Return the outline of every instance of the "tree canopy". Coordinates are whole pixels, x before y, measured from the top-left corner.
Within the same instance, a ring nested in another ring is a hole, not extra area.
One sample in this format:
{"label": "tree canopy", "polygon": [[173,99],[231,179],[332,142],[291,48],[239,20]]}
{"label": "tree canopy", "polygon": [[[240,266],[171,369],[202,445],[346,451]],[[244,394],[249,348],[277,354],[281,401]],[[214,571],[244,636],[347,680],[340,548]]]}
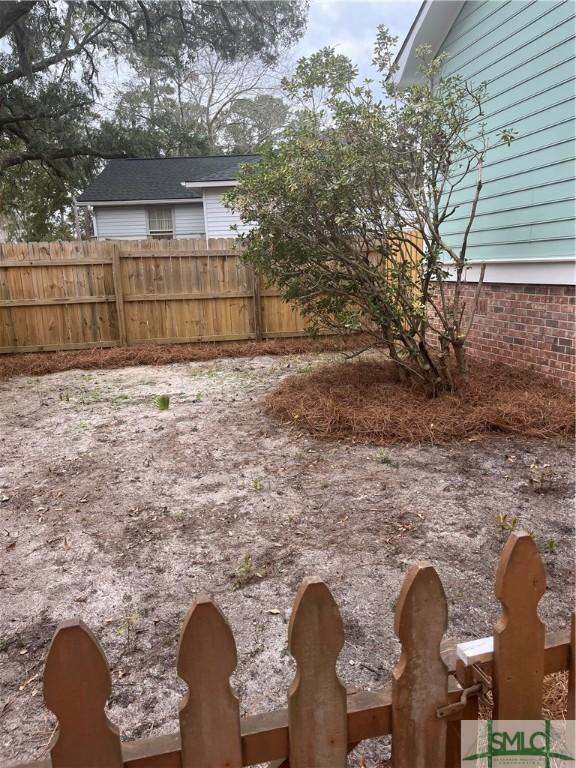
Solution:
{"label": "tree canopy", "polygon": [[252,57],[229,60],[213,49],[203,48],[193,54],[176,50],[169,62],[151,50],[141,51],[130,56],[130,63],[134,73],[131,79],[120,86],[114,112],[102,125],[105,130],[117,133],[116,140],[123,146],[137,147],[139,151],[131,153],[146,156],[165,156],[236,150],[241,144],[248,151],[271,136],[286,123],[288,108],[277,95],[281,79],[270,61]]}
{"label": "tree canopy", "polygon": [[[357,71],[347,58],[328,48],[300,61],[294,76],[284,82],[285,93],[299,110],[297,124],[286,129],[276,151],[267,151],[260,163],[244,168],[239,185],[231,194],[228,203],[239,211],[244,222],[257,224],[243,239],[246,258],[280,287],[286,300],[297,302],[313,324],[367,332],[388,351],[403,376],[425,382],[435,392],[455,385],[455,373],[466,375],[464,347],[477,299],[467,305],[462,294],[468,242],[481,190],[484,159],[491,146],[512,141],[510,129],[489,137],[482,119],[482,105],[486,95],[485,85],[475,87],[458,76],[442,77],[444,57],[434,59],[426,48],[422,50],[421,82],[401,89],[395,85],[393,59],[395,39],[380,27],[373,60],[382,76],[383,99],[374,94],[371,82],[356,83]],[[459,243],[445,241],[442,226],[458,209],[466,214],[465,232]],[[465,204],[455,205],[455,193],[471,184],[471,190]]]}
{"label": "tree canopy", "polygon": [[[282,51],[303,33],[307,9],[306,0],[222,0],[216,3],[211,0],[65,0],[57,4],[49,0],[8,0],[0,6],[0,215],[19,214],[26,235],[62,233],[59,224],[53,232],[54,218],[70,201],[72,192],[81,188],[102,159],[130,155],[158,156],[163,154],[200,153],[210,150],[210,139],[197,113],[177,111],[168,74],[177,74],[179,65],[196,61],[203,50],[228,65],[248,60],[272,67]],[[140,83],[128,83],[111,112],[102,113],[100,102],[107,96],[103,80],[120,80],[130,61],[141,74],[148,63],[160,85],[152,104],[153,120],[144,116],[140,106],[150,107],[150,86],[144,94]],[[30,201],[18,194],[21,182],[32,177],[43,191],[46,205],[34,208],[33,220],[25,215]]]}

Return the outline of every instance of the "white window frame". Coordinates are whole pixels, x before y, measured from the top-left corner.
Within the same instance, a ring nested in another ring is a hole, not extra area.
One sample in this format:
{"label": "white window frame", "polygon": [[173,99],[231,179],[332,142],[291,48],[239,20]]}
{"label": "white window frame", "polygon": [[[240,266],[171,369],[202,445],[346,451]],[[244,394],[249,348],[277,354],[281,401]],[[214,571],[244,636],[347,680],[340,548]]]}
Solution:
{"label": "white window frame", "polygon": [[[151,239],[175,239],[175,221],[174,208],[171,206],[166,206],[158,205],[156,206],[151,206],[147,208],[147,221],[148,237]],[[152,229],[150,225],[151,213],[160,209],[170,211],[171,229],[169,230]]]}

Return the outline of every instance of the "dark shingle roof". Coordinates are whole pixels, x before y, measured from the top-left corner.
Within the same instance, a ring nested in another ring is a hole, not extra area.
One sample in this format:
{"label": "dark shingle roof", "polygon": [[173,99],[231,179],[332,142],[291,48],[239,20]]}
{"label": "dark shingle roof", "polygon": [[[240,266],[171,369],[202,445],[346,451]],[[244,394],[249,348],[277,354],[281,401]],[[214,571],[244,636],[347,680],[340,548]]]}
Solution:
{"label": "dark shingle roof", "polygon": [[237,176],[238,168],[241,163],[255,162],[259,159],[257,155],[223,155],[221,156],[185,157],[150,159],[116,159],[109,162],[101,173],[78,198],[79,202],[125,201],[132,200],[193,199],[202,196],[200,191],[182,186],[182,182],[213,182],[234,180]]}

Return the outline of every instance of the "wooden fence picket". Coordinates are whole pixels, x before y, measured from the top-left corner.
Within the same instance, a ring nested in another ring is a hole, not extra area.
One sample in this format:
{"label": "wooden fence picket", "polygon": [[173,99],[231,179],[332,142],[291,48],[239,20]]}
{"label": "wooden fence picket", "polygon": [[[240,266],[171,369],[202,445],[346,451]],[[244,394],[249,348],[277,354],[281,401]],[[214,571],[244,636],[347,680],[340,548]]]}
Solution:
{"label": "wooden fence picket", "polygon": [[[477,696],[470,696],[461,710],[454,716],[448,718],[447,729],[447,739],[445,768],[460,768],[462,755],[461,752],[461,720],[474,720],[478,719],[479,707],[479,700]],[[473,686],[476,682],[472,668],[465,665],[461,660],[457,659],[455,663],[454,676],[463,689]]]}
{"label": "wooden fence picket", "polygon": [[509,536],[498,564],[495,593],[503,608],[494,630],[493,690],[494,706],[493,719],[541,719],[544,671],[545,628],[538,615],[538,604],[546,589],[546,578],[543,564],[532,536],[524,532],[514,532]]}
{"label": "wooden fence picket", "polygon": [[111,693],[111,676],[103,650],[89,628],[80,621],[72,620],[63,623],[58,627],[51,643],[45,667],[43,688],[45,704],[57,716],[59,725],[50,746],[52,768],[123,768],[121,745],[118,729],[107,719],[105,705]]}
{"label": "wooden fence picket", "polygon": [[570,641],[570,655],[569,662],[568,685],[568,696],[567,719],[572,720],[576,719],[576,612],[573,612],[571,618]]}
{"label": "wooden fence picket", "polygon": [[180,706],[180,728],[181,732],[182,768],[242,768],[239,702],[230,685],[230,677],[237,665],[237,651],[232,631],[220,610],[209,597],[203,596],[195,602],[185,618],[179,642],[177,668],[178,674],[186,683],[189,689]]}
{"label": "wooden fence picket", "polygon": [[[513,532],[506,543],[496,574],[496,594],[504,610],[495,627],[492,652],[491,637],[465,643],[442,643],[448,616],[446,597],[435,569],[427,562],[413,566],[405,578],[395,612],[395,630],[401,645],[401,656],[393,672],[392,683],[373,691],[347,692],[335,669],[344,641],[342,621],[336,604],[326,585],[318,578],[305,579],[297,593],[288,630],[288,646],[298,668],[288,692],[288,708],[240,718],[239,702],[229,682],[237,664],[236,644],[227,620],[209,597],[200,597],[187,614],[180,634],[177,668],[189,691],[180,704],[180,732],[143,738],[122,745],[117,728],[107,719],[105,707],[111,693],[111,676],[103,650],[89,629],[78,620],[61,623],[53,637],[44,670],[44,700],[59,722],[49,747],[52,758],[17,765],[12,768],[235,768],[266,763],[271,768],[346,768],[348,751],[364,740],[392,736],[392,768],[456,768],[461,764],[460,721],[478,718],[478,694],[492,683],[495,719],[541,719],[543,676],[569,670],[567,720],[574,719],[576,687],[576,613],[570,629],[546,633],[536,611],[546,586],[544,568],[533,539],[527,533]],[[46,258],[46,251],[38,252],[38,258]]]}
{"label": "wooden fence picket", "polygon": [[431,564],[423,562],[412,567],[405,578],[395,612],[395,630],[402,647],[400,659],[393,672],[392,689],[392,764],[394,768],[444,768],[446,756],[447,726],[446,719],[437,719],[437,710],[448,702],[448,670],[441,657],[441,643],[446,630],[448,613],[446,599],[440,579]]}
{"label": "wooden fence picket", "polygon": [[336,663],[344,642],[343,626],[338,608],[327,586],[318,577],[303,580],[296,597],[289,626],[289,649],[297,664],[296,675],[290,687],[288,699],[289,743],[289,768],[345,768],[347,760],[347,729],[346,690],[336,673]]}

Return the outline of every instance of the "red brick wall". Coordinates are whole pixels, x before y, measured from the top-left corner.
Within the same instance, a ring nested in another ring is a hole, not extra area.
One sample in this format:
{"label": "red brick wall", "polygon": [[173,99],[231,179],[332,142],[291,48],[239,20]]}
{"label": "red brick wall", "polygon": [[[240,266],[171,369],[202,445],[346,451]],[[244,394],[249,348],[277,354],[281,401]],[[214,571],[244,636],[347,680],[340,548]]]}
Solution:
{"label": "red brick wall", "polygon": [[[575,290],[573,286],[549,286],[502,284],[484,284],[474,324],[468,338],[468,347],[470,355],[486,360],[504,362],[508,364],[532,368],[555,382],[568,386],[574,386],[576,368],[575,311]],[[469,284],[464,289],[467,302],[471,304],[476,284]]]}

